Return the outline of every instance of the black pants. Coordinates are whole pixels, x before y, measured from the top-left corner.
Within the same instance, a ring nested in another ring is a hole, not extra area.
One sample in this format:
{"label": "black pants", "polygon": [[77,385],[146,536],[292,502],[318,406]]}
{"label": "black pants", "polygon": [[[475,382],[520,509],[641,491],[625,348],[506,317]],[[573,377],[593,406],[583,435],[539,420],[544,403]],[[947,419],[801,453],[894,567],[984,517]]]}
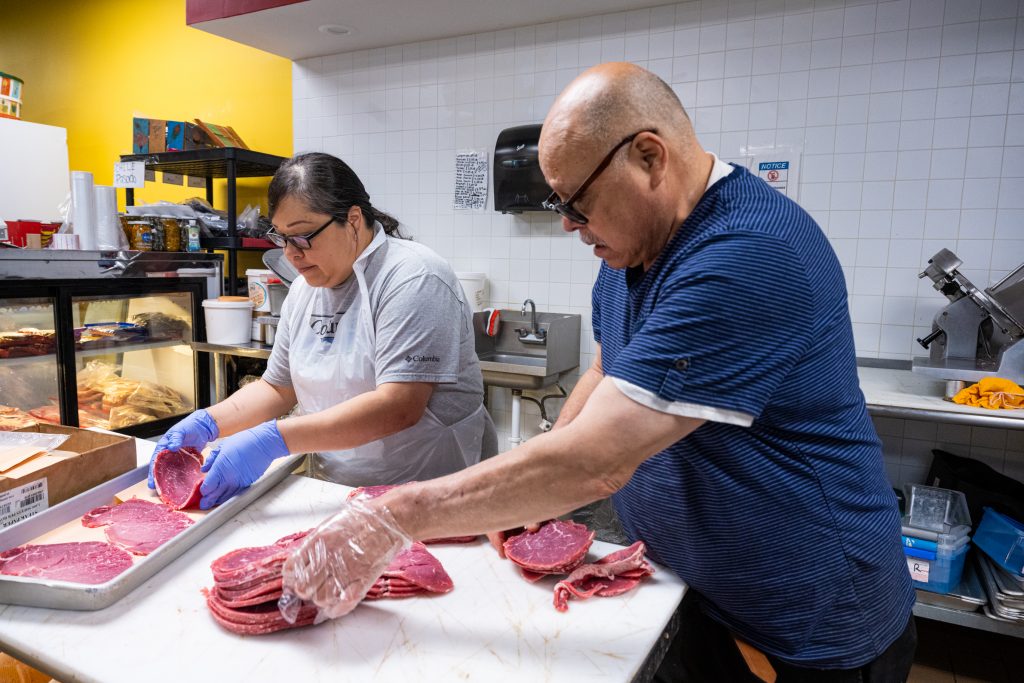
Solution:
{"label": "black pants", "polygon": [[[716,683],[720,682],[755,683],[760,680],[750,672],[729,630],[706,615],[701,608],[695,591],[689,590],[680,607],[680,628],[654,678],[657,683]],[[814,669],[794,666],[767,655],[777,675],[777,683],[900,683],[906,680],[912,665],[917,642],[916,626],[912,615],[904,632],[876,659],[857,669]]]}

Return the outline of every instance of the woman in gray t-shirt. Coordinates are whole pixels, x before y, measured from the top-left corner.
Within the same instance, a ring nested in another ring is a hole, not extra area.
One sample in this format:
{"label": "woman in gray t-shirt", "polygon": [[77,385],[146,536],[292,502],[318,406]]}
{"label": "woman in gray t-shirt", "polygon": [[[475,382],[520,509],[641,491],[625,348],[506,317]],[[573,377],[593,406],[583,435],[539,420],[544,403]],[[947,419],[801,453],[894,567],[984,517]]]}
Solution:
{"label": "woman in gray t-shirt", "polygon": [[[275,458],[291,453],[314,452],[313,471],[317,476],[352,486],[402,483],[449,474],[494,454],[498,448],[492,422],[482,405],[483,383],[475,352],[471,313],[457,279],[446,261],[424,246],[400,238],[398,221],[373,207],[359,178],[345,162],[322,152],[299,155],[282,164],[269,186],[269,206],[274,228],[266,237],[285,249],[285,256],[299,273],[286,298],[266,374],[221,402],[186,418],[166,432],[156,449],[202,448],[215,438],[227,436],[206,461],[201,507],[217,505],[257,480]],[[298,404],[301,416],[275,420]]]}

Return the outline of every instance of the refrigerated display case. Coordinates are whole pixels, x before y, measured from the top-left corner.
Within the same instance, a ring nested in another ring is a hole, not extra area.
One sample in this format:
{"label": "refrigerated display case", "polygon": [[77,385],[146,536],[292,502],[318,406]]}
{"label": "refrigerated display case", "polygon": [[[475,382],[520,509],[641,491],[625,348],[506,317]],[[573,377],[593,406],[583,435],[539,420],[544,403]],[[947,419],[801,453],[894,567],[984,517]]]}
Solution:
{"label": "refrigerated display case", "polygon": [[[82,278],[89,267],[80,259],[68,259],[74,263],[38,263],[34,270],[25,262],[42,252],[20,252],[16,256],[0,251],[0,381],[0,429],[12,429],[37,422],[104,428],[140,437],[158,435],[183,416],[210,403],[209,355],[192,350],[191,341],[205,339],[201,302],[207,295],[206,276],[168,277],[173,271],[150,269],[176,265],[191,269],[211,263],[211,256],[198,255],[183,266],[169,254],[142,259],[150,268],[108,257],[98,270],[108,274]],[[18,278],[10,273],[65,274],[70,267],[79,277]],[[145,272],[162,273],[161,277],[137,277]]]}

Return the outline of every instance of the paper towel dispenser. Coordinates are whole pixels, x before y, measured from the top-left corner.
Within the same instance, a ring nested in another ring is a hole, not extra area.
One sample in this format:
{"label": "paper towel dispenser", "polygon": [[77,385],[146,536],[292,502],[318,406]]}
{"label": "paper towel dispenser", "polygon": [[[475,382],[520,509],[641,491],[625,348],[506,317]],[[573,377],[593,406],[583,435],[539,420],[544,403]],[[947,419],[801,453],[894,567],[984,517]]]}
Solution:
{"label": "paper towel dispenser", "polygon": [[542,203],[551,193],[551,189],[544,180],[538,161],[538,142],[542,124],[532,124],[507,128],[499,134],[495,147],[493,167],[494,173],[494,202],[495,210],[505,213],[519,213],[525,211],[544,211]]}

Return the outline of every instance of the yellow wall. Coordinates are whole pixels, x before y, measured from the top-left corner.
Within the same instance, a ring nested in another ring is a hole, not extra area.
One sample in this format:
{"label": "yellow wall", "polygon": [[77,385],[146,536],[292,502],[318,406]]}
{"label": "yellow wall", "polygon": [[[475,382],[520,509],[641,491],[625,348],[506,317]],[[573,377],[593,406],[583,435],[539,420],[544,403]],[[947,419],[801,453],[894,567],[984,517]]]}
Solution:
{"label": "yellow wall", "polygon": [[[3,18],[0,22],[0,69],[25,80],[22,119],[67,128],[70,169],[92,171],[96,184],[112,184],[112,169],[120,154],[131,153],[132,116],[179,120],[199,119],[232,126],[252,150],[288,156],[292,150],[291,66],[288,60],[191,28],[185,25],[185,0],[0,0]],[[164,184],[157,173],[157,181],[136,192],[136,201],[179,200],[205,194],[205,189]],[[265,203],[266,179],[240,181],[239,212],[249,203]],[[217,183],[215,207],[226,208],[223,181]],[[118,196],[123,208],[123,191]]]}

